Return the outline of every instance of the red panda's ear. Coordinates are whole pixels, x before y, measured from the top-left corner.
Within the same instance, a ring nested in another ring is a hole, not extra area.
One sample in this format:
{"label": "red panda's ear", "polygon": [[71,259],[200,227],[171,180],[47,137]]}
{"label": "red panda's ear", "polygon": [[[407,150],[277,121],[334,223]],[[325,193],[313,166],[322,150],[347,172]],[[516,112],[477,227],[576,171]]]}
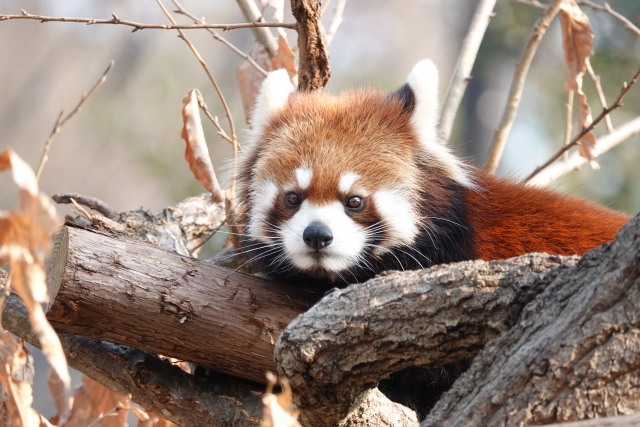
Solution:
{"label": "red panda's ear", "polygon": [[413,129],[425,150],[453,180],[467,187],[476,187],[469,176],[468,167],[463,161],[453,154],[446,142],[441,140],[438,135],[439,103],[438,99],[439,81],[438,71],[434,63],[428,58],[417,63],[408,76],[406,85],[401,88],[397,93],[402,96],[405,108],[411,115],[411,121]]}
{"label": "red panda's ear", "polygon": [[250,146],[254,143],[257,138],[259,138],[270,119],[275,113],[284,107],[290,94],[295,90],[285,69],[281,69],[269,73],[263,83],[259,94],[256,99],[251,117]]}

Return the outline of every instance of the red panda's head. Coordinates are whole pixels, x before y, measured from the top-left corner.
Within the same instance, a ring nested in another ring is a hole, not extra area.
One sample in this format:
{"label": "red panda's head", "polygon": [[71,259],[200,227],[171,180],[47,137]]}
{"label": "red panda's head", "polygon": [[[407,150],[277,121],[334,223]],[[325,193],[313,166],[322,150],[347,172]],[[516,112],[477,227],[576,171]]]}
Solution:
{"label": "red panda's head", "polygon": [[429,59],[418,63],[410,73],[406,84],[396,92],[386,93],[375,90],[359,90],[336,95],[295,92],[284,70],[271,72],[264,83],[254,111],[250,136],[241,156],[239,201],[247,233],[276,268],[291,269],[311,276],[332,279],[351,274],[356,270],[377,272],[380,258],[392,255],[398,260],[399,268],[405,268],[395,252],[405,253],[420,265],[430,265],[422,254],[410,252],[408,248],[415,247],[420,236],[429,237],[440,208],[449,206],[443,189],[448,186],[474,187],[467,168],[437,136],[438,74],[435,65]]}

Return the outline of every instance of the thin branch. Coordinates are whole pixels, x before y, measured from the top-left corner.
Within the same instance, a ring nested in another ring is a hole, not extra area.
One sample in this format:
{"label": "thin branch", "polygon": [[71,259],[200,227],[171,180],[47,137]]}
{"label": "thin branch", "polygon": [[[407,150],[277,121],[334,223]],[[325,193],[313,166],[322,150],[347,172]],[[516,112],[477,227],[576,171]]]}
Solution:
{"label": "thin branch", "polygon": [[[257,41],[264,46],[271,59],[278,53],[278,43],[269,29],[265,28],[253,27],[252,31]],[[249,22],[259,22],[262,18],[262,14],[253,0],[236,0],[245,18]],[[272,27],[280,27],[293,29],[297,29],[297,23],[289,26],[279,25],[268,25]]]}
{"label": "thin branch", "polygon": [[[226,202],[227,210],[227,217],[233,217],[232,213],[235,207],[234,198],[235,200],[235,192],[237,177],[237,164],[238,146],[235,125],[230,110],[222,92],[204,60],[199,53],[196,48],[181,29],[178,29],[180,36],[190,48],[204,69],[216,91],[225,111],[226,116],[230,127],[231,135],[231,142],[233,150],[233,160],[234,158],[231,187],[227,192],[226,198],[230,201]],[[161,0],[156,0],[162,10],[173,25],[176,25],[176,21],[163,4]],[[237,247],[237,240],[234,240],[234,246]]]}
{"label": "thin branch", "polygon": [[[207,28],[207,30],[213,37],[213,38],[222,43],[229,48],[235,53],[244,59],[248,62],[259,72],[266,77],[267,72],[258,64],[247,54],[242,51],[211,28]],[[186,16],[190,18],[197,24],[205,24],[204,19],[199,19],[194,15],[189,12],[176,0],[171,0],[177,8],[175,12]]]}
{"label": "thin branch", "polygon": [[[601,81],[600,76],[596,75],[591,64],[589,58],[585,62],[589,74],[595,85],[599,100],[603,109],[605,109],[608,105],[601,85]],[[608,114],[605,118],[605,122],[606,126],[608,132],[613,132],[614,130],[611,118]]]}
{"label": "thin branch", "polygon": [[592,2],[588,0],[578,0],[577,3],[591,8],[595,10],[605,12],[621,22],[625,27],[640,37],[640,29],[629,20],[625,17],[612,9],[608,3],[604,3],[604,6],[601,6]]}
{"label": "thin branch", "polygon": [[218,130],[218,134],[224,139],[233,144],[233,141],[223,129],[219,123],[217,117],[213,117],[210,112],[199,90],[195,88],[198,102],[199,106],[214,125]]}
{"label": "thin branch", "polygon": [[43,169],[48,159],[48,154],[52,141],[56,134],[60,132],[61,128],[75,115],[80,112],[81,108],[88,98],[92,96],[99,87],[105,82],[107,75],[113,66],[115,60],[111,60],[107,68],[101,77],[88,93],[84,93],[80,101],[76,106],[66,117],[62,118],[63,111],[61,111],[50,135],[45,144],[41,159],[36,174],[36,179],[40,178]]}
{"label": "thin branch", "polygon": [[[565,146],[569,145],[571,140],[572,124],[572,119],[574,98],[574,94],[575,94],[573,90],[568,90],[568,100],[566,106],[566,118],[564,140],[563,145]],[[566,161],[568,158],[568,153],[566,151],[564,156]]]}
{"label": "thin branch", "polygon": [[331,0],[326,0],[321,6],[320,14],[321,16],[322,17],[328,8],[329,4],[330,4]]}
{"label": "thin branch", "polygon": [[[613,17],[618,20],[628,29],[640,37],[640,29],[629,20],[625,17],[612,9],[608,3],[605,3],[604,6],[594,3],[588,0],[577,0],[577,4],[589,7],[594,10],[604,12],[609,14]],[[517,0],[518,3],[524,4],[535,7],[539,9],[546,9],[546,5],[541,3],[537,0]]]}
{"label": "thin branch", "polygon": [[[329,46],[339,27],[344,20],[343,15],[344,10],[347,0],[340,0],[336,6],[334,16],[332,20],[330,25],[329,30],[326,36],[326,42],[327,46]],[[321,11],[321,17],[323,12]],[[491,1],[496,1],[494,0],[488,0]]]}
{"label": "thin branch", "polygon": [[496,0],[480,0],[466,36],[463,42],[461,51],[456,66],[456,70],[451,82],[447,96],[443,108],[442,113],[440,135],[443,140],[448,141],[450,137],[456,115],[461,101],[467,86],[471,78],[471,72],[477,56],[478,51],[489,23],[492,18]]}
{"label": "thin branch", "polygon": [[638,71],[627,85],[626,81],[620,94],[614,103],[614,104],[609,107],[604,109],[600,115],[587,127],[582,130],[568,145],[564,146],[557,152],[546,162],[542,165],[537,167],[529,176],[525,178],[524,183],[528,182],[541,171],[546,168],[558,159],[568,150],[579,143],[579,142],[585,135],[593,130],[597,124],[613,111],[621,107],[623,98],[635,84],[640,75],[640,69]]}
{"label": "thin branch", "polygon": [[533,31],[518,63],[512,81],[507,103],[499,126],[495,134],[493,141],[483,168],[487,172],[494,173],[498,165],[515,118],[522,94],[527,74],[537,48],[540,43],[545,32],[559,11],[565,0],[553,0],[540,17]]}
{"label": "thin branch", "polygon": [[[545,169],[527,181],[527,185],[545,186],[587,163],[587,159],[581,156],[578,152],[573,152],[566,161],[558,162]],[[636,135],[640,134],[640,116],[616,128],[613,132],[599,138],[596,145],[596,154],[599,156],[621,143]]]}
{"label": "thin branch", "polygon": [[144,29],[182,30],[201,29],[215,29],[230,30],[244,28],[250,28],[252,29],[266,27],[270,27],[296,29],[298,24],[284,23],[277,23],[255,22],[232,24],[209,24],[181,25],[175,24],[171,25],[161,24],[147,24],[119,19],[116,14],[112,14],[113,19],[98,19],[78,17],[55,17],[39,15],[32,15],[23,10],[21,15],[0,15],[0,21],[19,19],[24,19],[37,20],[41,22],[67,22],[84,23],[88,25],[108,24],[129,26],[134,28],[133,32]]}
{"label": "thin branch", "polygon": [[101,213],[101,214],[110,219],[115,221],[119,221],[120,215],[116,210],[101,200],[93,197],[86,196],[76,193],[60,193],[52,196],[52,199],[58,204],[71,204],[73,199],[79,204]]}

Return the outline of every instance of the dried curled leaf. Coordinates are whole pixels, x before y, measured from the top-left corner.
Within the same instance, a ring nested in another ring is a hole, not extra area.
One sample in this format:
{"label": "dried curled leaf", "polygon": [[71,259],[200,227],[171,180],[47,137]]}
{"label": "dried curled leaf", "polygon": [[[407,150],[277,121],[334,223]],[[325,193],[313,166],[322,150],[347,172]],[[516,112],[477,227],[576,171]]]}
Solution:
{"label": "dried curled leaf", "polygon": [[182,130],[181,137],[185,140],[186,144],[185,158],[198,182],[210,192],[215,202],[220,202],[224,201],[224,196],[214,171],[202,127],[196,91],[192,90],[187,94],[183,100],[183,106],[182,113],[184,126]]}
{"label": "dried curled leaf", "polygon": [[58,336],[50,325],[45,316],[42,305],[48,302],[48,295],[44,269],[44,260],[50,248],[50,236],[57,228],[59,223],[53,205],[45,195],[39,192],[35,175],[32,169],[10,149],[6,149],[0,156],[0,171],[11,170],[15,183],[20,187],[20,209],[12,212],[0,212],[0,264],[8,262],[11,267],[13,288],[20,297],[28,310],[31,327],[38,337],[43,351],[49,362],[53,372],[50,374],[63,385],[57,389],[62,395],[54,395],[62,418],[66,414],[67,402],[63,392],[70,388],[70,378],[65,357]]}
{"label": "dried curled leaf", "polygon": [[[297,68],[295,62],[295,54],[289,45],[286,38],[286,34],[279,34],[279,46],[278,51],[274,57],[270,60],[268,54],[261,44],[248,53],[252,59],[265,70],[269,70],[286,69],[293,85],[297,87]],[[237,70],[237,78],[239,86],[247,123],[250,124],[253,107],[265,76],[253,67],[249,62],[245,61]]]}
{"label": "dried curled leaf", "polygon": [[[32,407],[33,398],[31,381],[32,381],[33,360],[30,361],[30,353],[22,343],[18,343],[8,332],[4,332],[0,339],[0,381],[4,386],[9,425],[16,427],[37,427],[43,424],[43,418]],[[31,370],[31,375],[27,374]],[[31,367],[27,367],[30,363]]]}
{"label": "dried curled leaf", "polygon": [[[592,117],[586,96],[582,90],[583,77],[587,67],[587,62],[593,53],[593,45],[595,37],[591,28],[589,20],[585,13],[581,10],[575,0],[565,0],[560,11],[560,19],[562,31],[563,46],[566,64],[568,71],[568,78],[565,88],[576,92],[578,96],[579,112],[579,123],[582,130],[592,124]],[[597,155],[595,150],[596,140],[594,133],[589,131],[579,142],[579,151],[581,156],[589,160],[593,168],[599,167],[595,159]]]}
{"label": "dried curled leaf", "polygon": [[[128,407],[129,401],[127,398],[116,393],[99,383],[85,376],[84,375],[82,384],[76,391],[70,415],[64,427],[85,427],[90,424],[94,427],[126,427],[127,410],[122,410]],[[105,414],[111,414],[106,417]]]}
{"label": "dried curled leaf", "polygon": [[292,392],[289,382],[285,378],[279,381],[283,392],[276,394],[272,393],[273,388],[277,381],[273,374],[269,373],[267,375],[268,382],[267,391],[262,399],[264,407],[263,416],[261,423],[261,427],[302,427],[297,420],[298,416],[298,412],[293,409]]}

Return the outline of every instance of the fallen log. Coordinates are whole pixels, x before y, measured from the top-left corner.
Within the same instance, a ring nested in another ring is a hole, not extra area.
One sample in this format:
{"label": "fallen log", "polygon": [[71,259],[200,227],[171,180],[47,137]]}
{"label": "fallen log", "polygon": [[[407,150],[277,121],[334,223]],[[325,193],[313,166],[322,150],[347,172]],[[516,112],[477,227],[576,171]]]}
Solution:
{"label": "fallen log", "polygon": [[51,305],[46,315],[57,332],[94,338],[184,360],[222,372],[258,382],[265,382],[265,372],[277,370],[272,355],[275,341],[290,321],[320,298],[320,294],[309,289],[278,284],[160,249],[144,242],[125,238],[117,239],[78,228],[65,227],[54,238],[54,248],[47,265]]}

